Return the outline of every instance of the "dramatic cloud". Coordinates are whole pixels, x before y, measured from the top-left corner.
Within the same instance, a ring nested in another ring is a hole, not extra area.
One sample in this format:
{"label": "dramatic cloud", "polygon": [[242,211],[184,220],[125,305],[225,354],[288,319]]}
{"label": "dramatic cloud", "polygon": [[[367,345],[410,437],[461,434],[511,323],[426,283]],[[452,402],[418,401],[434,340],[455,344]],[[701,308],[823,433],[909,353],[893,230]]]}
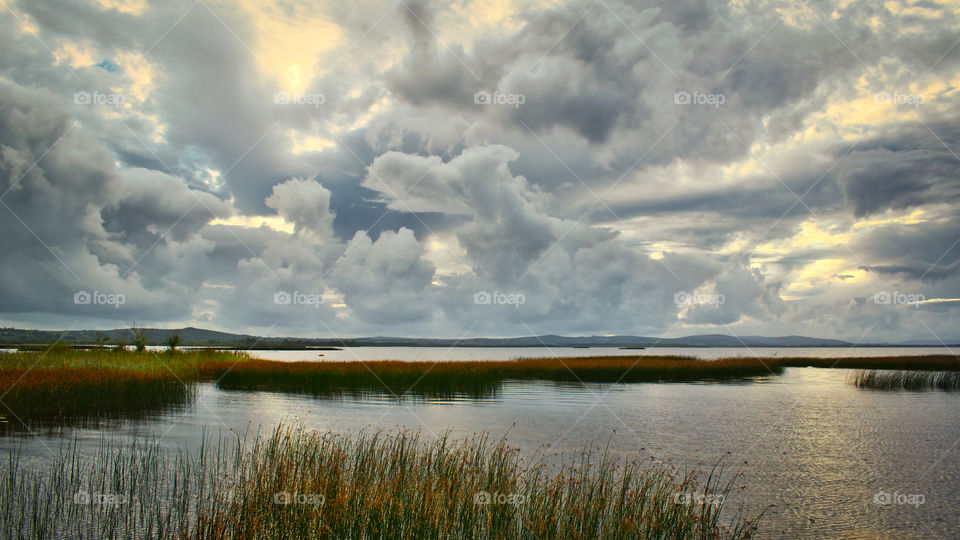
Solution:
{"label": "dramatic cloud", "polygon": [[275,185],[271,196],[266,199],[266,205],[275,210],[288,222],[294,223],[296,232],[301,233],[308,231],[326,238],[332,231],[333,214],[330,210],[330,192],[318,183],[312,180],[292,179],[283,183]]}
{"label": "dramatic cloud", "polygon": [[[168,326],[194,325],[275,335],[512,335],[537,333],[681,335],[690,333],[801,334],[867,340],[956,338],[960,285],[960,51],[960,9],[948,2],[658,2],[480,2],[384,1],[259,3],[179,0],[165,3],[43,1],[7,1],[0,23],[0,319],[11,326],[112,327],[135,321]],[[897,293],[930,301],[899,306]]]}
{"label": "dramatic cloud", "polygon": [[432,309],[428,290],[434,273],[434,265],[422,259],[422,249],[410,229],[401,229],[396,233],[385,231],[375,243],[360,230],[347,246],[345,254],[337,263],[332,276],[333,283],[343,293],[345,302],[362,320],[373,323],[395,323],[403,321],[418,321],[424,319]]}

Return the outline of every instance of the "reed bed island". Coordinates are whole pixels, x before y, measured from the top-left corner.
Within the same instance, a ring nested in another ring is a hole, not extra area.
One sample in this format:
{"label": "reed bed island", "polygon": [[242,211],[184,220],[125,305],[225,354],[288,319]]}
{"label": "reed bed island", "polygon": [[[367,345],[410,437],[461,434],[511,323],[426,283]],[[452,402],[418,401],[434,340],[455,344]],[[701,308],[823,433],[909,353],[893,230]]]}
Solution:
{"label": "reed bed island", "polygon": [[953,356],[854,358],[733,358],[705,360],[679,356],[614,356],[559,358],[535,358],[501,361],[404,362],[400,361],[346,362],[313,361],[285,362],[258,360],[243,352],[206,350],[156,352],[107,349],[81,351],[55,347],[47,351],[0,353],[0,384],[6,409],[0,410],[0,430],[16,430],[37,426],[68,424],[91,426],[101,421],[148,415],[190,405],[197,383],[213,383],[222,390],[287,392],[328,398],[363,397],[375,394],[397,399],[489,398],[496,395],[505,381],[542,381],[566,384],[599,383],[746,382],[780,376],[786,368],[803,367],[840,369],[881,370],[856,377],[851,383],[863,387],[917,389],[956,389],[960,364]]}

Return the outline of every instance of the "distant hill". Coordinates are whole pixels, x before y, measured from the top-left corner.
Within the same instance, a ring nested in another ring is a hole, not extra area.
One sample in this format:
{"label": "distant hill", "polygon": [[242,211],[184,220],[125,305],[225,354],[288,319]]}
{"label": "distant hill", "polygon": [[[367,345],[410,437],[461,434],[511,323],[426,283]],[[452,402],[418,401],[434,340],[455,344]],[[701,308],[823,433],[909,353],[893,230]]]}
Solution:
{"label": "distant hill", "polygon": [[[237,344],[257,340],[256,336],[237,334],[188,327],[180,329],[157,329],[151,328],[145,329],[145,336],[149,344],[163,345],[170,335],[179,334],[185,345],[224,345]],[[59,340],[69,344],[91,344],[96,343],[97,331],[93,330],[50,331],[38,330],[28,330],[8,328],[0,328],[0,344],[37,344],[52,343]],[[125,343],[131,345],[135,336],[130,328],[99,331],[100,336],[108,338],[107,344]]]}
{"label": "distant hill", "polygon": [[710,335],[700,335],[684,337],[672,341],[680,341],[690,346],[731,347],[828,347],[839,347],[852,346],[850,342],[840,340],[808,337],[795,335],[778,337],[752,336],[743,336],[739,337],[720,334],[712,334]]}
{"label": "distant hill", "polygon": [[663,338],[636,336],[589,336],[573,337],[550,335],[510,338],[470,338],[457,340],[449,339],[429,339],[384,337],[362,338],[366,342],[373,344],[410,344],[440,346],[498,346],[519,347],[536,346],[559,347],[585,346],[602,347],[626,347],[639,346],[714,347],[813,346],[851,346],[849,342],[800,336],[771,337],[753,336],[738,337],[719,334],[697,335],[678,338]]}
{"label": "distant hill", "polygon": [[[268,338],[245,334],[238,334],[189,327],[180,329],[145,329],[147,343],[160,346],[173,334],[179,334],[184,345],[196,345],[271,348],[293,348],[315,346],[371,346],[506,347],[650,347],[846,347],[854,345],[846,341],[799,336],[766,337],[762,336],[732,336],[721,334],[696,335],[677,338],[662,338],[638,336],[569,336],[549,335],[507,338],[474,338],[458,339],[436,338],[408,338],[381,336],[343,339],[319,338]],[[2,328],[0,332],[0,344],[46,344],[61,340],[67,344],[84,345],[96,343],[97,331],[90,330],[51,331]],[[100,335],[109,338],[107,344],[132,343],[134,337],[130,328],[100,331]]]}
{"label": "distant hill", "polygon": [[905,346],[942,346],[945,344],[951,346],[960,346],[960,338],[952,338],[940,340],[933,337],[933,339],[911,340],[905,341],[899,344]]}

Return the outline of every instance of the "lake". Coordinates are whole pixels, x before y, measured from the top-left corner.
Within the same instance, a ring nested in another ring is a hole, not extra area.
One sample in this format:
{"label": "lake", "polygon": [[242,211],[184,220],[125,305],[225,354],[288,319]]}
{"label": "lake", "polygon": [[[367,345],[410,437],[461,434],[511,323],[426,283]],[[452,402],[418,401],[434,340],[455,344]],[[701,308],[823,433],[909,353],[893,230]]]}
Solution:
{"label": "lake", "polygon": [[519,358],[552,357],[581,357],[614,355],[631,356],[686,356],[704,359],[714,359],[726,357],[834,357],[913,356],[937,354],[955,354],[947,347],[793,347],[789,348],[769,347],[736,348],[722,347],[653,347],[642,349],[622,349],[613,347],[568,348],[558,347],[351,347],[336,351],[296,350],[277,351],[273,350],[247,351],[258,358],[282,361],[367,361],[386,360],[419,361],[507,360]]}
{"label": "lake", "polygon": [[[960,526],[960,393],[861,390],[844,383],[848,371],[789,367],[783,376],[743,383],[598,384],[580,385],[508,381],[494,398],[479,400],[393,400],[388,397],[336,400],[263,392],[221,391],[212,384],[200,384],[195,402],[186,409],[99,429],[75,429],[26,437],[0,438],[4,451],[20,446],[26,466],[42,468],[63,442],[75,440],[91,449],[103,437],[125,440],[156,438],[167,448],[196,448],[205,429],[208,435],[266,431],[282,421],[303,423],[307,428],[347,432],[379,427],[419,429],[429,437],[450,430],[456,437],[483,430],[521,447],[525,458],[534,459],[543,454],[555,465],[592,443],[625,457],[668,462],[683,468],[708,469],[721,458],[727,472],[743,472],[727,502],[728,508],[742,504],[748,516],[769,507],[761,528],[767,538],[959,538]],[[941,348],[802,348],[774,349],[658,348],[642,350],[591,349],[363,348],[334,351],[255,351],[255,356],[280,360],[507,360],[515,357],[626,354],[678,354],[708,358],[728,356],[836,356],[950,354]]]}

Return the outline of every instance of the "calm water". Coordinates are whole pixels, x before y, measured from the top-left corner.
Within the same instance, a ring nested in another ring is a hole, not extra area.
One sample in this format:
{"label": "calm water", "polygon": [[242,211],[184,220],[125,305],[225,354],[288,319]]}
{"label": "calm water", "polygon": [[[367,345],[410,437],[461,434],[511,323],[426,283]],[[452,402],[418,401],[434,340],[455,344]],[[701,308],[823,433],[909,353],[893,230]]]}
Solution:
{"label": "calm water", "polygon": [[[65,439],[75,437],[92,448],[104,434],[121,440],[154,436],[170,448],[195,448],[205,428],[208,434],[268,430],[281,421],[301,422],[309,428],[350,433],[368,427],[420,429],[427,436],[448,430],[459,436],[486,429],[523,448],[525,457],[533,458],[543,452],[556,464],[593,441],[623,456],[666,461],[681,467],[708,469],[722,457],[728,471],[740,468],[743,474],[727,503],[732,508],[742,503],[748,516],[771,505],[763,521],[765,538],[960,538],[960,394],[939,392],[886,392],[862,390],[844,384],[845,371],[793,367],[783,376],[749,384],[614,384],[582,386],[541,383],[506,383],[498,397],[481,401],[393,401],[389,399],[334,400],[259,392],[223,392],[209,384],[201,385],[196,402],[189,409],[100,430],[73,430],[67,434],[0,439],[4,451],[22,443],[28,465],[42,467]],[[523,355],[544,356],[544,349],[497,350],[497,357],[482,349],[432,349],[359,349],[330,352],[326,359],[504,359]],[[890,349],[753,349],[759,355],[844,354],[891,354]],[[656,350],[622,351],[615,349],[553,349],[561,354],[657,354]],[[886,494],[923,495],[922,505],[877,504]],[[747,353],[745,349],[683,349],[684,353],[711,358]],[[304,352],[258,352],[267,357],[290,360]],[[904,349],[903,354],[929,354],[936,350]]]}
{"label": "calm water", "polygon": [[634,356],[686,356],[704,359],[714,359],[728,357],[826,357],[914,356],[934,354],[956,354],[946,347],[896,347],[858,348],[840,347],[792,348],[758,347],[749,348],[693,347],[657,347],[642,349],[621,349],[614,347],[573,348],[551,347],[483,348],[476,347],[354,347],[336,351],[250,351],[255,357],[281,361],[321,360],[328,361],[364,361],[387,360],[420,361],[497,360],[537,357],[570,357],[615,355]]}

